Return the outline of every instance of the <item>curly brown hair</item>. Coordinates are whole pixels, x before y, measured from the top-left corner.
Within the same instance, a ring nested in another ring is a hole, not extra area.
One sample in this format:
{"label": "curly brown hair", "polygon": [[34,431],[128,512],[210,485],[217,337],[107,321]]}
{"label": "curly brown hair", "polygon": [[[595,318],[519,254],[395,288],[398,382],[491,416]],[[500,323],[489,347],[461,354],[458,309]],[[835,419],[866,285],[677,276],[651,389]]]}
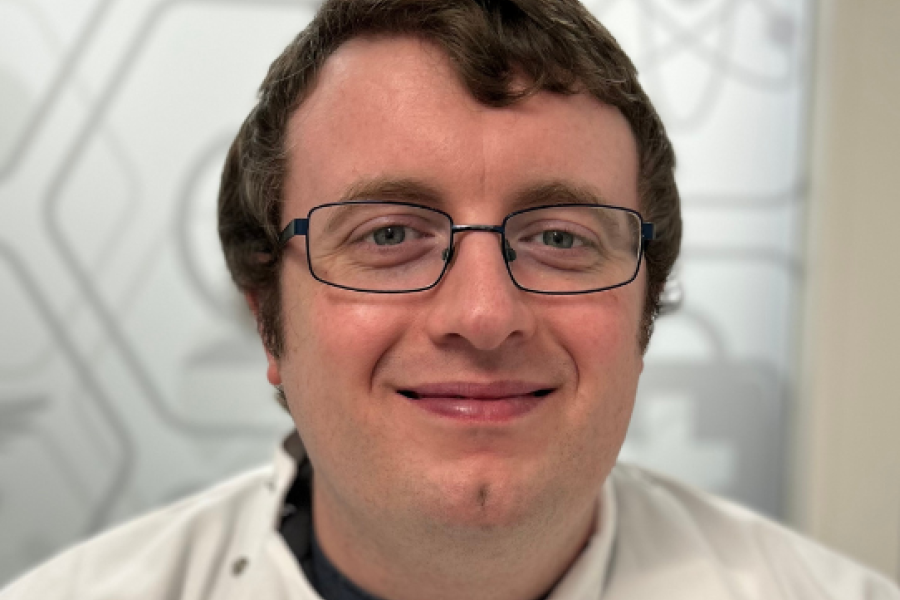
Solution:
{"label": "curly brown hair", "polygon": [[278,240],[287,156],[285,141],[289,118],[310,93],[325,62],[342,43],[361,35],[412,35],[433,42],[449,56],[461,81],[475,99],[491,107],[506,107],[540,90],[561,94],[589,93],[604,103],[617,107],[628,121],[636,139],[639,153],[638,193],[642,216],[656,225],[657,238],[648,245],[645,255],[648,283],[640,333],[641,350],[646,349],[659,308],[660,295],[679,252],[682,228],[679,196],[674,177],[675,156],[661,120],[638,82],[636,69],[612,36],[577,0],[326,0],[311,23],[293,40],[271,66],[260,89],[258,102],[241,127],[226,158],[219,196],[219,233],[228,269],[239,289],[256,297],[258,326],[266,348],[277,358],[283,351],[279,278],[280,254]]}

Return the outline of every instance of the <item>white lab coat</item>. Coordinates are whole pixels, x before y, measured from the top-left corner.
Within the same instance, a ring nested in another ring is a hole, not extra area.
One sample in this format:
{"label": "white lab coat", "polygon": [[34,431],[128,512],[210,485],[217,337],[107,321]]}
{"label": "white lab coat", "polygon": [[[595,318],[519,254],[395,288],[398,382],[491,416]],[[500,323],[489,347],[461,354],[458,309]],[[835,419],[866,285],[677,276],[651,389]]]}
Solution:
{"label": "white lab coat", "polygon": [[[600,492],[598,527],[585,550],[552,592],[549,600],[900,600],[900,590],[894,583],[747,510],[632,466],[618,465]],[[0,600],[289,600],[320,600],[277,530],[283,501],[296,473],[296,459],[279,447],[274,464],[237,477],[200,494],[126,524],[61,554],[0,592]]]}

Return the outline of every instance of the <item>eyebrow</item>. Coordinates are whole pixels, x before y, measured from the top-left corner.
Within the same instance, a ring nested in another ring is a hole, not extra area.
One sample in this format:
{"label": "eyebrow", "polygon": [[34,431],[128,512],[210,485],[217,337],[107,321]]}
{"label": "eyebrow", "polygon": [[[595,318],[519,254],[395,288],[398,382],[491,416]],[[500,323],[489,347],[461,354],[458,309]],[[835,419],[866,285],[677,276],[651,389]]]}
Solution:
{"label": "eyebrow", "polygon": [[610,205],[607,199],[597,190],[591,187],[583,185],[577,185],[567,181],[558,180],[546,182],[537,183],[524,188],[514,195],[512,204],[515,211],[545,205],[570,204],[599,205]]}
{"label": "eyebrow", "polygon": [[[444,195],[434,186],[416,178],[399,178],[378,177],[359,181],[351,185],[341,197],[339,202],[351,202],[365,200],[407,202],[447,210]],[[508,202],[510,212],[545,205],[572,204],[595,205],[611,205],[599,190],[592,187],[563,180],[551,180],[528,185],[512,194]]]}
{"label": "eyebrow", "polygon": [[341,197],[339,202],[350,202],[364,200],[376,200],[408,202],[439,208],[444,204],[441,193],[434,187],[420,180],[409,178],[394,178],[379,177],[370,179],[364,179],[352,184]]}
{"label": "eyebrow", "polygon": [[[434,187],[420,180],[409,178],[399,178],[377,177],[369,179],[362,179],[354,183],[343,193],[338,202],[343,203],[350,203],[364,201],[382,201],[405,202],[439,209],[443,204],[440,192]],[[352,206],[341,206],[332,211],[330,217],[322,230],[325,234],[332,233],[339,228],[353,208]]]}

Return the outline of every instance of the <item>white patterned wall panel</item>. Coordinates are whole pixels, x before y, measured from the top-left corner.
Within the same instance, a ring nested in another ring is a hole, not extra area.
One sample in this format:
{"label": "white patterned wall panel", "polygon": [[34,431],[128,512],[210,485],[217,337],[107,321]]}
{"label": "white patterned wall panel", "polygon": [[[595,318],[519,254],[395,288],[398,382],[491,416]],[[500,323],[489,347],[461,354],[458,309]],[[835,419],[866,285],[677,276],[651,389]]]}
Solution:
{"label": "white patterned wall panel", "polygon": [[[316,3],[297,0],[0,0],[0,533],[0,583],[75,540],[268,458],[275,440],[290,426],[265,384],[263,356],[251,324],[223,269],[214,228],[217,177],[228,142],[250,106],[267,65],[311,16]],[[785,441],[785,405],[789,401],[793,305],[804,269],[796,254],[804,196],[804,120],[811,9],[807,0],[597,0],[588,3],[632,54],[677,143],[686,222],[685,252],[678,269],[685,295],[683,310],[659,322],[624,455],[780,515]]]}

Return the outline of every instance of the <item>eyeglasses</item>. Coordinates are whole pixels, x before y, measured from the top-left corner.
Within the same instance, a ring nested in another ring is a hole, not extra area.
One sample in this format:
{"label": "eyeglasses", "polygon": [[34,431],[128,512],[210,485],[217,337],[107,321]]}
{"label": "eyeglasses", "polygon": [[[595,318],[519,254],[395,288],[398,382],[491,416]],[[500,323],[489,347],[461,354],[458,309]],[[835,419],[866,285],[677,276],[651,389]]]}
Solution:
{"label": "eyeglasses", "polygon": [[423,291],[436,286],[450,266],[455,251],[454,236],[468,231],[499,234],[501,254],[511,279],[518,288],[533,293],[564,295],[598,292],[629,284],[637,275],[646,243],[654,238],[654,225],[643,221],[639,212],[621,207],[602,205],[566,204],[535,207],[513,212],[504,218],[501,225],[454,225],[451,216],[441,210],[404,202],[355,201],[320,205],[311,210],[306,219],[293,219],[280,234],[281,248],[295,236],[305,236],[308,265],[312,276],[320,282],[347,290],[376,293],[403,293]]}

